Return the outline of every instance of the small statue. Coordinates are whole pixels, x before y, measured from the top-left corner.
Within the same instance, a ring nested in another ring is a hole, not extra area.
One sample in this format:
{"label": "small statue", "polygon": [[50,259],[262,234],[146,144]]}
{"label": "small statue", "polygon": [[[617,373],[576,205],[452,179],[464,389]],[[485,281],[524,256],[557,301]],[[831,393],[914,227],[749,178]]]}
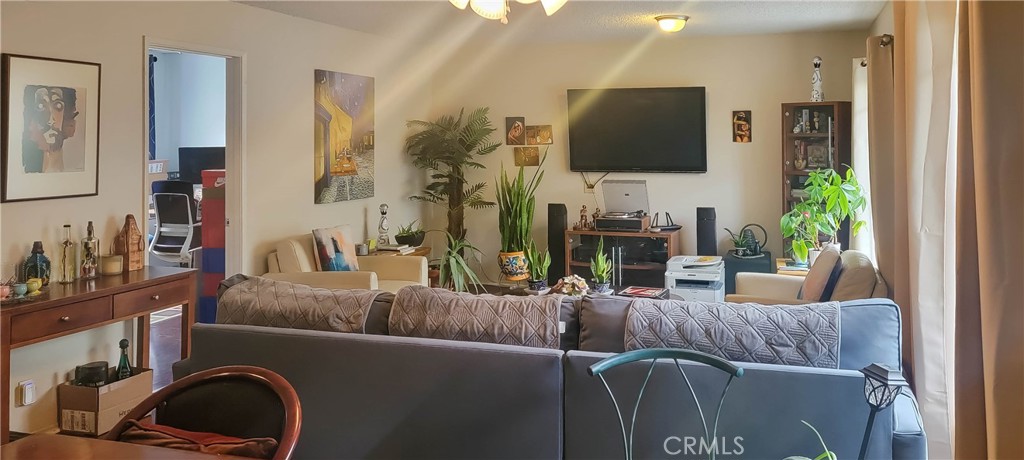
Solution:
{"label": "small statue", "polygon": [[820,132],[820,112],[815,111],[813,117],[813,128],[811,132],[816,133]]}
{"label": "small statue", "polygon": [[799,114],[794,115],[795,125],[792,131],[795,134],[800,134],[802,130],[803,123]]}
{"label": "small statue", "polygon": [[596,208],[595,212],[592,215],[593,219],[592,222],[592,226],[596,227],[596,223],[597,219],[601,216],[601,212],[600,208]]}
{"label": "small statue", "polygon": [[145,250],[144,239],[133,214],[127,214],[121,230],[115,238],[114,242],[113,253],[124,256],[125,265],[128,271],[133,271],[143,269],[143,254]]}
{"label": "small statue", "polygon": [[580,211],[580,221],[576,225],[576,230],[585,230],[589,229],[588,216],[587,209],[586,205],[583,205]]}
{"label": "small statue", "polygon": [[812,84],[811,99],[812,102],[822,102],[824,99],[824,95],[822,89],[822,78],[820,72],[820,68],[823,60],[818,56],[815,56],[812,61],[814,69],[811,80]]}
{"label": "small statue", "polygon": [[390,244],[390,239],[388,235],[389,227],[389,223],[387,215],[388,209],[388,205],[385,203],[379,206],[381,217],[378,226],[378,245]]}

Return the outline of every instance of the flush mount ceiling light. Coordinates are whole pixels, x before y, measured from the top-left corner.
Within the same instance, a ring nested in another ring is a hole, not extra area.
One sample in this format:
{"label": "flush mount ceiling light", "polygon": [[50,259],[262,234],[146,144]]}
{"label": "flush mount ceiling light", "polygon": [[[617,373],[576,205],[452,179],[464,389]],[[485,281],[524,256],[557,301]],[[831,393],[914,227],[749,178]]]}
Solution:
{"label": "flush mount ceiling light", "polygon": [[[500,20],[502,24],[508,24],[507,15],[510,9],[509,4],[511,0],[449,0],[454,6],[460,9],[464,9],[468,6],[475,12],[482,17],[493,20]],[[516,0],[518,3],[527,4],[535,3],[539,1],[542,5],[546,14],[550,17],[565,4],[567,0],[520,0]]]}
{"label": "flush mount ceiling light", "polygon": [[666,32],[677,32],[683,29],[690,17],[686,15],[661,15],[654,18],[657,22],[660,29]]}

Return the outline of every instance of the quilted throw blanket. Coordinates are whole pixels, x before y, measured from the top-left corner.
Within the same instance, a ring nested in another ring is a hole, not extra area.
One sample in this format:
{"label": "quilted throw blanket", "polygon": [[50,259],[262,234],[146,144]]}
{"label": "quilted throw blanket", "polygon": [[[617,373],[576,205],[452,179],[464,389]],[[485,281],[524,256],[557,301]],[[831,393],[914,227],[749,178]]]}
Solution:
{"label": "quilted throw blanket", "polygon": [[369,310],[374,300],[383,291],[314,288],[309,286],[259,277],[249,277],[237,275],[221,283],[217,311],[217,323],[276,327],[352,333],[363,333]]}
{"label": "quilted throw blanket", "polygon": [[840,310],[837,302],[796,305],[765,306],[752,304],[710,303],[670,300],[636,299],[629,304],[624,343],[626,351],[647,348],[680,348],[700,351],[733,361],[834,368],[838,368],[840,343]]}
{"label": "quilted throw blanket", "polygon": [[507,296],[477,295],[421,286],[408,286],[400,289],[395,298],[389,317],[389,335],[517,345],[559,349],[558,316],[561,296]]}

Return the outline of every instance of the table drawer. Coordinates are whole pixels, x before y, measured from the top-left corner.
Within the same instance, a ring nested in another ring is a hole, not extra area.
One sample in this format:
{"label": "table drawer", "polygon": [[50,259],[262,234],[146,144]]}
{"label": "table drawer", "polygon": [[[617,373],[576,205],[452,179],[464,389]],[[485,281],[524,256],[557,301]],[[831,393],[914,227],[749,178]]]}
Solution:
{"label": "table drawer", "polygon": [[102,297],[91,300],[32,312],[11,317],[11,343],[19,343],[83,327],[91,326],[102,322],[111,320],[113,317],[110,297]]}
{"label": "table drawer", "polygon": [[151,311],[165,307],[171,307],[185,303],[189,300],[191,290],[196,288],[186,280],[172,282],[113,295],[113,311],[114,317],[121,317],[128,316],[142,312]]}

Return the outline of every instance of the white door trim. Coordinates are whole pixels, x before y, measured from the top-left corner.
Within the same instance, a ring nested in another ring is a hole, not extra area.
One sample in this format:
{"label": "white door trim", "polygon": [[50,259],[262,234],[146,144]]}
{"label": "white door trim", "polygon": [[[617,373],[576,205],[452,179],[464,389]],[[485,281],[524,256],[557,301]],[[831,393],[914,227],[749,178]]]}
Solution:
{"label": "white door trim", "polygon": [[[227,225],[225,231],[225,274],[229,276],[244,271],[247,257],[243,250],[244,246],[245,198],[247,185],[244,180],[246,168],[246,52],[148,36],[144,36],[143,57],[143,114],[144,124],[142,153],[148,150],[149,116],[148,80],[149,76],[148,55],[151,48],[210,55],[226,58],[226,131],[225,135],[226,195],[225,217]],[[147,216],[142,222],[148,222],[148,198],[146,192],[142,196],[142,216]],[[148,162],[143,162],[143,174],[141,187],[145,187]]]}

